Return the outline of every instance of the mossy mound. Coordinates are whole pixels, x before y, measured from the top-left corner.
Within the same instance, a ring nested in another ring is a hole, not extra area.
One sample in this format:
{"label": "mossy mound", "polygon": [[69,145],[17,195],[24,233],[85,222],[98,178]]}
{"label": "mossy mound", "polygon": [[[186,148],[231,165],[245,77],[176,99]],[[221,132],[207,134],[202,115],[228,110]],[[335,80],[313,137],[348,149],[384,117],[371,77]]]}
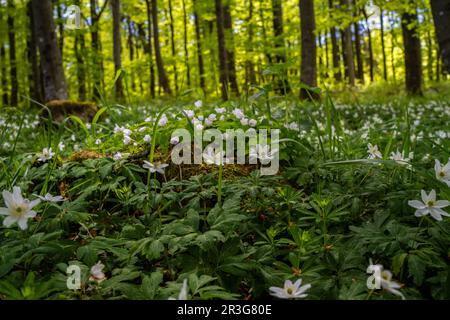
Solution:
{"label": "mossy mound", "polygon": [[[46,105],[51,112],[53,121],[59,124],[63,122],[66,117],[73,115],[78,117],[85,122],[91,122],[93,118],[97,112],[99,108],[95,103],[91,102],[85,102],[65,100],[54,100],[47,103]],[[43,109],[41,114],[43,118],[48,119],[48,111],[45,109]]]}

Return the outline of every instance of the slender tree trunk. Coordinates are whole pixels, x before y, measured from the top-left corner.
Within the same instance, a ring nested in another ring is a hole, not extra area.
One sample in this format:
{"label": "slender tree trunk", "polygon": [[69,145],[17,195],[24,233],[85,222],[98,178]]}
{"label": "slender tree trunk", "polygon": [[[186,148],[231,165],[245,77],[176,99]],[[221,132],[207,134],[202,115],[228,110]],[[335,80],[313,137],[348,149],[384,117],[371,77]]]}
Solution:
{"label": "slender tree trunk", "polygon": [[236,67],[234,50],[233,29],[229,3],[227,0],[227,4],[223,6],[224,24],[224,31],[226,35],[225,39],[228,39],[228,47],[226,44],[227,65],[229,82],[231,90],[236,96],[239,96],[239,90],[236,75]]}
{"label": "slender tree trunk", "polygon": [[[359,21],[356,21],[354,24],[355,45],[355,49],[357,66],[357,79],[361,81],[362,84],[364,84],[364,68],[362,54],[361,41],[362,43],[360,25]],[[356,12],[354,17],[358,18],[358,12]]]}
{"label": "slender tree trunk", "polygon": [[369,60],[369,67],[370,81],[374,83],[374,57],[372,39],[371,31],[369,22],[369,18],[365,9],[364,7],[362,10],[364,17],[367,30],[368,40]]}
{"label": "slender tree trunk", "polygon": [[247,25],[248,29],[246,48],[246,53],[247,57],[245,63],[245,85],[247,91],[251,84],[256,84],[255,66],[252,61],[253,51],[253,39],[254,35],[253,20],[253,11],[254,9],[253,4],[253,0],[249,0],[248,6],[248,10],[249,14],[246,20]]}
{"label": "slender tree trunk", "polygon": [[2,102],[5,107],[9,104],[8,93],[8,83],[6,65],[6,51],[4,46],[2,42],[0,45],[0,59],[1,77],[0,82],[1,80],[2,96]]}
{"label": "slender tree trunk", "polygon": [[201,33],[199,19],[198,12],[197,14],[196,2],[197,1],[193,0],[194,12],[194,20],[196,37],[197,53],[198,65],[200,86],[204,93],[206,92],[205,75],[204,67],[203,56],[201,41]]}
{"label": "slender tree trunk", "polygon": [[401,23],[402,27],[405,55],[405,80],[408,93],[413,94],[421,94],[422,92],[421,88],[422,84],[422,69],[421,46],[419,34],[415,23],[417,23],[418,19],[416,11],[414,13],[406,12],[402,13],[402,21]]}
{"label": "slender tree trunk", "polygon": [[122,52],[121,43],[121,25],[120,0],[111,0],[111,5],[113,21],[113,50],[115,73],[116,77],[115,88],[115,97],[121,102],[124,98],[123,84],[122,81],[123,77],[121,73],[117,78],[117,74],[121,72],[122,67],[121,60],[121,50]]}
{"label": "slender tree trunk", "polygon": [[154,67],[152,39],[153,30],[152,32],[151,6],[149,0],[146,0],[147,16],[148,24],[147,22],[148,34],[148,45],[147,47],[149,56],[150,72],[150,94],[152,98],[155,98],[156,94],[155,89],[156,84],[155,83],[155,72]]}
{"label": "slender tree trunk", "polygon": [[184,34],[184,53],[186,73],[187,83],[188,88],[192,87],[191,86],[191,82],[190,69],[189,61],[188,40],[188,32],[187,25],[188,27],[187,20],[186,4],[185,0],[182,0],[183,14]]}
{"label": "slender tree trunk", "polygon": [[[283,26],[283,21],[282,0],[272,0],[273,24],[273,28],[275,40],[275,48],[277,49],[276,60],[277,63],[286,63],[286,59],[284,39]],[[282,94],[288,94],[291,90],[288,80],[288,75],[286,69],[281,76],[276,87],[276,91]]]}
{"label": "slender tree trunk", "polygon": [[86,100],[86,76],[84,56],[85,52],[85,44],[84,35],[81,30],[76,30],[75,40],[74,45],[74,51],[77,63],[77,71],[78,93],[78,98],[81,102]]}
{"label": "slender tree trunk", "polygon": [[172,1],[168,0],[169,10],[169,15],[170,19],[169,24],[170,28],[171,46],[173,62],[173,69],[175,84],[175,92],[177,93],[179,89],[178,86],[178,79],[176,59],[175,37],[174,26],[174,22],[172,8]]}
{"label": "slender tree trunk", "polygon": [[8,8],[8,16],[7,20],[8,28],[9,50],[10,68],[11,93],[10,98],[10,102],[9,100],[11,106],[17,106],[18,102],[18,92],[19,88],[17,76],[17,71],[16,48],[16,36],[15,32],[14,19],[13,15],[15,11],[15,6],[12,0],[8,0],[7,4]]}
{"label": "slender tree trunk", "polygon": [[441,55],[442,56],[443,68],[450,74],[450,14],[450,0],[431,0],[431,4],[433,16],[434,21]]}
{"label": "slender tree trunk", "polygon": [[382,49],[383,69],[383,77],[386,82],[387,80],[387,60],[385,48],[385,40],[384,21],[384,17],[383,10],[380,6],[380,21],[381,45]]}
{"label": "slender tree trunk", "polygon": [[[126,19],[127,23],[128,35],[127,40],[127,44],[129,51],[129,59],[131,64],[133,63],[135,56],[135,46],[133,38],[133,30],[131,18],[128,16]],[[133,69],[131,69],[130,72],[130,79],[132,91],[135,91],[136,87],[135,80],[135,73]]]}
{"label": "slender tree trunk", "polygon": [[[346,70],[346,74],[350,85],[353,86],[355,85],[355,71],[353,53],[352,38],[352,34],[350,24],[343,29],[343,49],[345,66]],[[341,6],[343,6],[346,11],[349,11],[349,0],[341,0]]]}
{"label": "slender tree trunk", "polygon": [[221,96],[223,100],[228,100],[228,73],[227,56],[225,44],[224,23],[223,18],[224,20],[223,8],[221,0],[215,0],[216,21],[217,27],[218,46],[219,54],[220,73],[221,91]]}
{"label": "slender tree trunk", "polygon": [[[172,91],[170,87],[169,80],[166,73],[161,53],[159,38],[158,17],[158,13],[157,0],[151,0],[151,5],[152,3],[151,9],[152,17],[153,31],[153,35],[155,54],[157,67],[158,71],[159,83],[160,87],[164,90],[165,93],[171,95]],[[147,2],[150,0],[146,0]]]}
{"label": "slender tree trunk", "polygon": [[[342,79],[341,69],[340,62],[340,56],[339,45],[337,39],[337,34],[336,29],[333,25],[330,30],[332,46],[332,51],[333,69],[334,77],[336,81],[341,81]],[[329,0],[329,4],[330,12],[334,7],[333,0]],[[333,19],[333,16],[331,12],[330,14],[330,18]]]}
{"label": "slender tree trunk", "polygon": [[28,2],[27,7],[27,14],[29,21],[29,32],[27,40],[27,57],[30,64],[30,68],[28,74],[30,86],[29,95],[31,97],[39,102],[43,102],[43,99],[41,79],[40,75],[41,73],[38,61],[37,47],[37,43],[35,31],[35,27],[33,14],[32,7],[32,2]]}
{"label": "slender tree trunk", "polygon": [[433,44],[430,32],[428,29],[426,33],[427,51],[427,68],[429,82],[433,80]]}
{"label": "slender tree trunk", "polygon": [[[301,75],[300,82],[311,88],[317,87],[317,63],[316,61],[317,57],[316,38],[314,33],[316,28],[314,5],[314,0],[299,0],[299,4],[301,27]],[[300,98],[307,99],[316,98],[312,91],[307,88],[301,88],[300,93]]]}
{"label": "slender tree trunk", "polygon": [[[396,69],[395,52],[395,48],[397,44],[395,30],[395,28],[391,28],[390,32],[391,36],[392,45],[391,46],[391,53],[390,51],[391,56],[391,60],[392,74],[394,83],[398,82],[397,81]],[[396,23],[395,18],[393,13],[391,16],[391,24],[393,25]]]}
{"label": "slender tree trunk", "polygon": [[43,80],[45,96],[45,101],[58,100],[64,100],[68,99],[68,93],[61,56],[58,45],[55,30],[55,26],[53,18],[53,10],[51,0],[32,0],[33,6],[33,11],[36,28],[36,33],[38,40],[43,76]]}
{"label": "slender tree trunk", "polygon": [[92,72],[94,81],[93,94],[93,98],[96,99],[100,98],[100,91],[103,87],[103,83],[104,79],[103,75],[104,73],[103,60],[101,54],[101,45],[99,33],[99,21],[108,3],[108,0],[105,1],[102,7],[97,13],[97,0],[90,0],[91,27],[91,38],[92,52],[93,70]]}
{"label": "slender tree trunk", "polygon": [[[265,21],[266,20],[264,16],[263,7],[264,0],[260,0],[260,4],[259,6],[260,8],[259,13],[259,17],[261,21],[261,26],[263,41],[264,46],[263,47],[264,53],[266,57],[269,64],[273,63],[272,62],[272,58],[271,56],[266,49],[268,46],[269,48],[269,43],[267,37],[267,32],[266,28]],[[261,81],[264,81],[264,78],[262,77],[263,80]]]}

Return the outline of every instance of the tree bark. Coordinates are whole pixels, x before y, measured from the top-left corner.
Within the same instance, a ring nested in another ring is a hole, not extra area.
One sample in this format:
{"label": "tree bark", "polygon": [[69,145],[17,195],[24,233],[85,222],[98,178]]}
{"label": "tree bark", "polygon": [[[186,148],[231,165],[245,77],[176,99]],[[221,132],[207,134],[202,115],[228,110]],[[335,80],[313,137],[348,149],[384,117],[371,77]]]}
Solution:
{"label": "tree bark", "polygon": [[417,28],[418,19],[416,9],[412,12],[406,12],[402,13],[402,23],[401,21],[403,35],[403,39],[405,52],[405,79],[407,92],[411,94],[422,94],[421,85],[422,87],[422,67],[421,46],[420,39]]}
{"label": "tree bark", "polygon": [[201,34],[199,18],[197,11],[196,5],[196,1],[194,0],[193,0],[194,12],[194,20],[196,37],[197,53],[198,64],[199,72],[199,78],[200,86],[204,93],[206,92],[205,75],[204,67],[203,56],[201,41]]}
{"label": "tree bark", "polygon": [[[272,0],[273,24],[273,28],[275,40],[275,48],[277,49],[276,60],[277,63],[286,63],[285,45],[284,42],[283,23],[282,0]],[[281,94],[288,94],[291,90],[287,76],[287,70],[284,70],[277,84],[275,89]]]}
{"label": "tree bark", "polygon": [[17,106],[18,102],[18,94],[19,86],[17,76],[17,71],[16,48],[16,37],[15,32],[14,19],[13,15],[15,12],[15,6],[12,0],[7,0],[8,14],[7,21],[8,29],[9,49],[10,71],[11,91],[10,98],[10,102],[9,100],[11,106]]}
{"label": "tree bark", "polygon": [[93,94],[93,98],[96,99],[100,98],[100,91],[103,87],[103,60],[101,56],[101,45],[99,33],[99,21],[109,1],[105,0],[105,1],[102,7],[97,13],[97,0],[90,0],[91,27],[92,60],[93,62],[93,70],[92,72],[94,80]]}
{"label": "tree bark", "polygon": [[443,68],[450,74],[450,14],[450,1],[446,0],[431,0],[431,4],[433,16],[434,21],[441,55],[442,56]]}
{"label": "tree bark", "polygon": [[152,98],[155,98],[155,72],[154,67],[152,39],[152,33],[153,35],[152,29],[151,8],[149,0],[146,0],[147,16],[148,24],[147,22],[148,34],[148,43],[147,48],[149,57],[150,71],[150,94]]}
{"label": "tree bark", "polygon": [[[301,27],[301,76],[300,80],[302,84],[312,88],[317,87],[317,63],[316,61],[317,57],[316,38],[314,33],[316,28],[314,6],[314,0],[299,0],[299,4]],[[300,98],[307,99],[315,98],[313,92],[307,88],[301,88],[300,93]]]}
{"label": "tree bark", "polygon": [[188,44],[187,15],[186,8],[186,4],[185,0],[182,0],[183,15],[184,33],[184,51],[185,65],[186,71],[187,85],[189,89],[191,86],[191,79],[190,72],[189,57]]}
{"label": "tree bark", "polygon": [[362,45],[361,43],[363,39],[361,37],[361,31],[359,19],[359,15],[360,13],[356,5],[356,0],[352,0],[352,3],[355,8],[354,9],[354,17],[356,21],[354,23],[355,47],[356,59],[357,65],[357,69],[356,76],[359,81],[363,84],[364,84],[364,66],[362,56]]}
{"label": "tree bark", "polygon": [[[169,80],[166,73],[161,53],[159,38],[158,17],[158,13],[157,0],[151,0],[151,5],[152,3],[151,10],[152,15],[153,35],[154,45],[156,61],[158,72],[159,84],[162,88],[166,94],[172,95],[172,91],[170,87]],[[150,0],[146,0],[147,2]]]}
{"label": "tree bark", "polygon": [[121,43],[121,27],[120,0],[111,0],[111,4],[113,23],[113,51],[115,72],[115,76],[116,80],[115,85],[115,96],[117,100],[121,101],[124,99],[124,95],[122,79],[123,78],[122,73],[117,77],[118,73],[121,73],[122,65],[121,62],[121,50],[122,52]]}
{"label": "tree bark", "polygon": [[45,101],[58,100],[64,100],[68,99],[68,93],[61,56],[55,31],[55,26],[53,18],[53,10],[51,0],[32,0],[33,6],[33,12],[35,23],[36,34],[38,39],[38,43],[40,51],[40,56],[43,75],[43,81],[45,96]]}
{"label": "tree bark", "polygon": [[29,31],[27,39],[27,58],[30,64],[30,68],[28,72],[29,84],[29,95],[35,100],[39,102],[44,102],[43,94],[43,90],[41,80],[41,70],[38,62],[37,41],[35,29],[35,25],[33,13],[32,3],[31,1],[27,3],[27,16],[29,20]]}
{"label": "tree bark", "polygon": [[6,51],[4,46],[2,42],[0,45],[0,60],[1,66],[0,64],[1,72],[1,77],[0,82],[1,80],[2,96],[2,102],[4,106],[7,106],[9,101],[8,96],[8,83],[6,65]]}
{"label": "tree bark", "polygon": [[[134,60],[135,56],[135,47],[133,37],[133,31],[131,18],[129,16],[126,18],[127,24],[128,33],[127,38],[127,43],[129,54],[129,58],[131,64]],[[135,91],[136,87],[135,82],[135,75],[134,70],[131,69],[130,76],[131,87],[132,91]]]}
{"label": "tree bark", "polygon": [[[352,34],[350,24],[343,29],[343,50],[345,63],[346,75],[351,86],[355,86],[355,70],[353,54],[352,38]],[[349,0],[341,0],[341,4],[345,10],[349,11]]]}
{"label": "tree bark", "polygon": [[228,78],[231,90],[236,96],[239,96],[239,89],[237,81],[236,72],[236,67],[234,50],[233,29],[229,3],[228,0],[227,1],[226,5],[223,6],[224,22],[224,31],[226,34],[225,38],[229,41],[226,44],[227,66],[228,70]]}
{"label": "tree bark", "polygon": [[[337,39],[337,34],[336,29],[334,26],[330,28],[332,47],[332,55],[334,75],[334,79],[337,81],[341,81],[342,79],[341,69],[340,62],[340,54],[339,45]],[[330,12],[334,7],[333,0],[329,0],[329,4]],[[330,18],[333,19],[333,16],[331,12],[330,14]]]}
{"label": "tree bark", "polygon": [[58,41],[59,47],[61,53],[61,57],[63,57],[64,39],[64,26],[62,10],[60,0],[56,1],[57,10],[59,35]]}
{"label": "tree bark", "polygon": [[247,17],[248,35],[246,48],[247,58],[245,64],[245,84],[247,91],[251,84],[256,84],[255,68],[251,58],[248,58],[253,56],[253,41],[254,31],[252,22],[253,18],[253,0],[249,0],[248,8],[249,12],[248,19]]}
{"label": "tree bark", "polygon": [[386,82],[387,80],[387,59],[385,49],[385,41],[384,22],[384,17],[383,10],[380,6],[380,30],[381,44],[382,50],[383,70],[383,77]]}
{"label": "tree bark", "polygon": [[172,1],[168,0],[169,12],[170,21],[169,22],[170,29],[171,45],[173,64],[173,69],[175,84],[175,93],[177,93],[179,88],[178,87],[178,79],[176,59],[175,37],[174,24],[173,14],[172,9]]}
{"label": "tree bark", "polygon": [[369,61],[369,67],[370,81],[374,83],[374,57],[372,39],[371,31],[369,23],[369,18],[365,9],[363,7],[362,11],[365,21],[367,30],[368,40]]}
{"label": "tree bark", "polygon": [[217,25],[218,48],[219,54],[220,74],[221,90],[221,94],[222,100],[228,100],[228,73],[227,56],[225,44],[224,23],[223,18],[224,20],[223,8],[221,0],[215,0],[216,23]]}
{"label": "tree bark", "polygon": [[74,50],[76,58],[77,64],[77,71],[78,93],[78,99],[81,101],[85,101],[87,92],[86,87],[86,74],[84,56],[85,52],[85,42],[84,35],[81,30],[76,30],[75,40],[74,45]]}

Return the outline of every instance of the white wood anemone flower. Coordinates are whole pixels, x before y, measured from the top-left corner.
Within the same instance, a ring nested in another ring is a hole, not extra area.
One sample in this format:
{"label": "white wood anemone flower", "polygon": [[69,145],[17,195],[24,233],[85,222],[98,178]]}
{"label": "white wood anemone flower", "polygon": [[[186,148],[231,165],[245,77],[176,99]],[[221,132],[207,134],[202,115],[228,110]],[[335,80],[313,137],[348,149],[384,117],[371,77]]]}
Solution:
{"label": "white wood anemone flower", "polygon": [[49,193],[48,193],[44,196],[36,195],[39,199],[45,202],[50,202],[54,203],[67,201],[61,196],[54,196]]}
{"label": "white wood anemone flower", "polygon": [[188,300],[188,290],[189,292],[187,281],[188,281],[186,278],[183,282],[182,288],[181,289],[179,293],[178,299],[172,297],[167,300]]}
{"label": "white wood anemone flower", "polygon": [[157,172],[164,175],[165,173],[164,169],[170,165],[166,164],[154,164],[148,161],[143,160],[144,163],[143,168],[147,169],[152,173]]}
{"label": "white wood anemone flower", "polygon": [[375,265],[372,264],[372,261],[369,262],[371,263],[369,266],[367,270],[378,270],[378,276],[377,274],[375,275],[376,279],[379,283],[380,287],[376,289],[383,289],[393,294],[402,298],[402,300],[405,300],[405,296],[397,289],[401,289],[402,285],[401,285],[395,281],[392,280],[392,273],[388,270],[384,270],[383,265],[379,264]]}
{"label": "white wood anemone flower", "polygon": [[293,284],[291,280],[286,280],[283,288],[279,287],[270,287],[269,290],[271,291],[270,294],[275,297],[282,299],[290,299],[303,298],[307,297],[306,291],[311,288],[310,284],[301,285],[303,279],[299,279],[294,283]]}
{"label": "white wood anemone flower", "polygon": [[436,178],[441,181],[445,183],[449,188],[450,186],[450,157],[449,160],[443,167],[439,160],[436,159],[435,162],[435,170]]}
{"label": "white wood anemone flower", "polygon": [[52,148],[44,148],[41,153],[37,153],[37,160],[40,162],[46,162],[52,159],[54,155],[54,153],[52,150]]}
{"label": "white wood anemone flower", "polygon": [[32,210],[35,206],[39,204],[41,200],[37,199],[32,201],[23,198],[20,187],[15,186],[12,193],[5,190],[2,193],[6,208],[0,208],[0,215],[6,216],[3,222],[3,226],[9,227],[17,222],[18,225],[21,230],[26,230],[28,227],[28,219],[36,217],[36,212]]}
{"label": "white wood anemone flower", "polygon": [[104,266],[105,267],[101,262],[102,261],[98,261],[96,264],[91,267],[90,272],[91,275],[90,278],[91,281],[95,281],[99,283],[106,279],[106,277],[103,271]]}
{"label": "white wood anemone flower", "polygon": [[421,190],[422,201],[416,200],[412,200],[408,201],[408,205],[416,209],[415,216],[420,217],[430,214],[434,219],[438,221],[442,221],[442,216],[450,217],[450,214],[441,209],[450,205],[450,202],[447,200],[436,200],[436,194],[435,190],[430,190],[432,191],[428,194],[423,190]]}
{"label": "white wood anemone flower", "polygon": [[382,159],[383,157],[380,151],[379,150],[377,145],[373,145],[370,143],[368,143],[368,149],[367,151],[369,155],[368,158],[371,159]]}

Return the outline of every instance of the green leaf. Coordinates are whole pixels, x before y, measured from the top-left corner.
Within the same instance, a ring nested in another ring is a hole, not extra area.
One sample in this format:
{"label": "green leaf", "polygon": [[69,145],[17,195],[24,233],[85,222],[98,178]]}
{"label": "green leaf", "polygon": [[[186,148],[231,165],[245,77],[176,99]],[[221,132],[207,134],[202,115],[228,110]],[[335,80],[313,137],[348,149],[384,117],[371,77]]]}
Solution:
{"label": "green leaf", "polygon": [[414,277],[414,283],[418,285],[421,285],[424,279],[425,270],[426,266],[422,260],[422,259],[415,255],[409,255],[408,260],[408,265],[409,275]]}

